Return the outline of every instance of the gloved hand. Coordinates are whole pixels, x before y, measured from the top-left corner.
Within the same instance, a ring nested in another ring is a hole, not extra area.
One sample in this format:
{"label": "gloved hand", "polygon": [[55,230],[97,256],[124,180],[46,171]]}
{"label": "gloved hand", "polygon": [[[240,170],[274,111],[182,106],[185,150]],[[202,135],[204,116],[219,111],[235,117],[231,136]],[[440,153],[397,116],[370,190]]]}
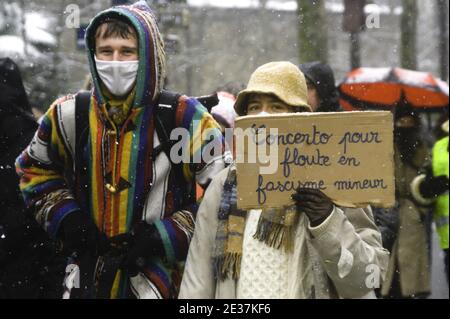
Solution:
{"label": "gloved hand", "polygon": [[333,211],[334,207],[333,203],[324,193],[319,190],[307,188],[298,188],[292,198],[294,200],[297,207],[297,211],[300,213],[305,213],[309,219],[311,227],[317,227],[326,220]]}
{"label": "gloved hand", "polygon": [[101,233],[97,228],[88,215],[80,211],[74,211],[66,216],[63,220],[59,233],[61,235],[63,243],[63,251],[70,254],[74,252],[81,254],[89,252],[95,255],[101,255],[109,249],[109,242],[105,234]]}
{"label": "gloved hand", "polygon": [[147,260],[152,257],[159,257],[165,255],[164,247],[159,233],[154,225],[142,221],[137,224],[132,231],[133,244],[131,249],[126,258],[126,266],[129,276],[132,277],[136,276],[141,268],[145,266]]}
{"label": "gloved hand", "polygon": [[419,189],[421,194],[426,198],[431,198],[436,197],[445,193],[449,191],[449,180],[447,176],[441,175],[442,176],[433,177],[435,176],[428,177],[420,184]]}

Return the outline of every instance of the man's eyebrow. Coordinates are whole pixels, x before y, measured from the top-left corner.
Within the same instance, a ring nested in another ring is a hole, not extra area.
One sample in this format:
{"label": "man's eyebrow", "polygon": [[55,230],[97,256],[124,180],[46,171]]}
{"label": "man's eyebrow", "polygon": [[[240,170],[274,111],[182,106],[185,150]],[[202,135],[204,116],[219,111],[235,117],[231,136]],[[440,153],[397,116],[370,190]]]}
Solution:
{"label": "man's eyebrow", "polygon": [[[136,50],[137,50],[137,47],[133,46],[121,46],[121,49]],[[100,46],[96,49],[100,50],[103,49],[112,49],[112,46],[110,45],[102,45],[104,46]]]}
{"label": "man's eyebrow", "polygon": [[121,49],[136,50],[137,50],[137,47],[135,46],[122,46]]}
{"label": "man's eyebrow", "polygon": [[97,49],[99,50],[105,49],[109,49],[113,48],[109,45],[105,45],[103,46],[99,46]]}

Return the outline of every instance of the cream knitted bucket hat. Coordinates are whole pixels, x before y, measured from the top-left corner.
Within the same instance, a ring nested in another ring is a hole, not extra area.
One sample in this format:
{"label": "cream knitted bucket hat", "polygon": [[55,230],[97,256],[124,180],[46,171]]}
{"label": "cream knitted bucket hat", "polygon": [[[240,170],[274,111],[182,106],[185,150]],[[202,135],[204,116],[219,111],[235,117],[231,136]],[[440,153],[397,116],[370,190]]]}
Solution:
{"label": "cream knitted bucket hat", "polygon": [[247,88],[239,93],[235,105],[235,109],[239,116],[245,115],[247,99],[248,95],[256,93],[265,94],[272,94],[276,96],[282,101],[287,104],[296,107],[306,109],[311,112],[312,110],[307,101],[307,87],[304,75],[297,66],[289,62],[273,62],[260,66],[251,76]]}

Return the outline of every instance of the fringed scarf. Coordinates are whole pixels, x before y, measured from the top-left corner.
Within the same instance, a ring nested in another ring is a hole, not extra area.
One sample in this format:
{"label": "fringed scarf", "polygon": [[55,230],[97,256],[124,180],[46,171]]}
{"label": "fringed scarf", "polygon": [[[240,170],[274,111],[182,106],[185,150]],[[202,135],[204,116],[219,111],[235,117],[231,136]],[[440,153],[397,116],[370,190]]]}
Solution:
{"label": "fringed scarf", "polygon": [[245,211],[237,209],[236,173],[235,168],[230,170],[224,185],[224,189],[219,209],[218,224],[218,228],[216,236],[215,249],[213,254],[214,260],[214,266],[216,278],[223,280],[227,278],[230,271],[233,279],[237,279],[239,275],[242,253],[243,234],[245,227]]}
{"label": "fringed scarf", "polygon": [[270,209],[263,211],[259,220],[256,233],[253,237],[275,249],[279,249],[283,248],[287,252],[292,252],[294,244],[294,231],[298,221],[298,214],[295,206],[291,206],[280,209]]}
{"label": "fringed scarf", "polygon": [[[215,246],[213,254],[215,277],[223,281],[227,279],[231,273],[231,279],[238,280],[240,273],[246,217],[247,212],[237,208],[237,192],[236,171],[235,167],[231,167],[226,179],[219,209],[218,226],[216,237]],[[294,205],[280,209],[270,209],[262,211],[254,238],[276,249],[283,249],[287,252],[293,251],[295,228],[298,222],[298,214]]]}

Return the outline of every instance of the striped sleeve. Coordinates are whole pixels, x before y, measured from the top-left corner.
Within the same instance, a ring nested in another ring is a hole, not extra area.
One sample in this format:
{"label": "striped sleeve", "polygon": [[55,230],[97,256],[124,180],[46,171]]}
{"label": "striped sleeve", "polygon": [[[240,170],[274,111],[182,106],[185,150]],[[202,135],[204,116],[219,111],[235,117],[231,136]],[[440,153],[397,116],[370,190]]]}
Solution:
{"label": "striped sleeve", "polygon": [[35,215],[37,221],[52,237],[56,236],[60,223],[67,214],[79,209],[73,195],[69,189],[64,178],[64,171],[72,169],[71,164],[72,160],[68,149],[61,136],[61,127],[58,126],[58,111],[62,103],[72,98],[70,97],[57,100],[52,105],[43,117],[38,129],[29,145],[16,160],[16,171],[20,179],[20,188],[27,207],[32,209]]}
{"label": "striped sleeve", "polygon": [[199,185],[205,188],[209,184],[213,177],[226,167],[231,158],[231,152],[227,149],[226,144],[219,125],[203,105],[195,99],[190,98],[183,96],[180,100],[177,110],[176,122],[178,127],[181,127],[189,131],[188,149],[190,150],[190,159],[189,163],[184,163],[183,168],[184,175],[187,181],[195,180]]}
{"label": "striped sleeve", "polygon": [[162,241],[167,261],[172,264],[178,261],[184,261],[186,258],[190,242],[192,238],[194,230],[195,222],[193,213],[184,210],[176,212],[171,216],[162,220],[154,222]]}

